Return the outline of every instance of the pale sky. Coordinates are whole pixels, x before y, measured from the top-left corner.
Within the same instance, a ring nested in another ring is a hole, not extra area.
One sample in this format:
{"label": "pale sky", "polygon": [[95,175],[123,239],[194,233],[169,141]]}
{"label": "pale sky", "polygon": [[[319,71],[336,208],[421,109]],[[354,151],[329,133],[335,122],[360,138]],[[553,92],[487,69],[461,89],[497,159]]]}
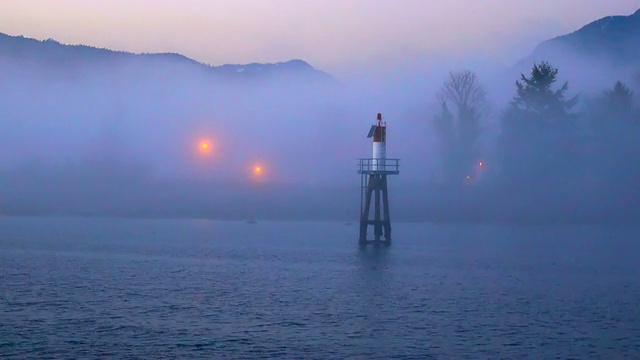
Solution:
{"label": "pale sky", "polygon": [[628,15],[640,8],[640,0],[101,0],[0,0],[0,32],[40,39],[53,38],[65,44],[82,44],[134,52],[178,52],[202,62],[214,65],[229,63],[274,62],[300,58],[323,70],[339,73],[365,67],[384,68],[409,63],[436,56],[468,56],[492,58],[509,63],[527,55],[534,45],[545,39],[573,31],[592,20],[611,15]]}

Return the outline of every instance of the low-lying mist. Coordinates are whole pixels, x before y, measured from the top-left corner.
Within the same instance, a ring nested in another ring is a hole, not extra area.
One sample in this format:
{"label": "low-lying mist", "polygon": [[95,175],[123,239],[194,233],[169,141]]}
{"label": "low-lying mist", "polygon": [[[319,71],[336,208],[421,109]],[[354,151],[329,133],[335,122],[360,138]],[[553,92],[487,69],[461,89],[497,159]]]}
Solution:
{"label": "low-lying mist", "polygon": [[[610,221],[638,219],[637,201],[638,147],[624,150],[615,164],[609,158],[615,150],[601,150],[619,142],[612,129],[608,138],[596,124],[611,121],[611,104],[601,102],[602,82],[622,80],[631,89],[637,84],[633,78],[621,79],[617,72],[608,77],[599,72],[598,84],[589,85],[583,78],[576,89],[560,68],[557,82],[550,85],[553,93],[568,80],[567,99],[579,94],[574,107],[565,110],[572,116],[572,130],[517,128],[511,140],[504,137],[509,103],[517,94],[514,82],[520,78],[510,70],[472,72],[484,93],[483,102],[472,116],[476,133],[465,133],[465,111],[441,94],[443,86],[462,70],[431,64],[428,69],[403,69],[394,74],[372,74],[371,78],[321,79],[296,72],[251,78],[216,76],[177,57],[149,62],[135,60],[96,64],[44,64],[0,56],[0,215],[51,215],[220,218],[225,219],[271,219],[356,220],[359,214],[359,176],[356,172],[356,158],[371,156],[371,144],[366,133],[380,111],[388,124],[388,157],[401,159],[401,175],[390,179],[390,198],[393,220],[416,221]],[[608,176],[621,171],[621,166],[633,173],[622,182]],[[629,121],[638,123],[637,103],[632,101]],[[518,168],[519,161],[531,163],[530,170]],[[621,123],[614,129],[636,129]],[[520,71],[529,77],[531,64]],[[567,164],[579,164],[566,174]],[[571,147],[561,147],[571,138]]]}

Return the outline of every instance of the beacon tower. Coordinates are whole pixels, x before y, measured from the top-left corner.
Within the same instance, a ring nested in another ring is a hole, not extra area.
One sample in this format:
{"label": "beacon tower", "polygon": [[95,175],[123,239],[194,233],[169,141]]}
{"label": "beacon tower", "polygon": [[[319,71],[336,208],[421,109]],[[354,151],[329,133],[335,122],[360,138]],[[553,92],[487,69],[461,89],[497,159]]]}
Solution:
{"label": "beacon tower", "polygon": [[[377,245],[382,244],[391,245],[391,224],[390,220],[387,175],[399,175],[399,159],[387,159],[386,154],[386,123],[382,119],[382,114],[377,114],[377,124],[371,126],[367,137],[373,139],[373,149],[371,158],[360,158],[358,164],[358,172],[361,176],[360,232],[359,237],[359,245],[364,246],[371,244]],[[373,239],[369,239],[367,234],[369,225],[373,225]],[[373,218],[370,219],[370,211],[373,204]]]}

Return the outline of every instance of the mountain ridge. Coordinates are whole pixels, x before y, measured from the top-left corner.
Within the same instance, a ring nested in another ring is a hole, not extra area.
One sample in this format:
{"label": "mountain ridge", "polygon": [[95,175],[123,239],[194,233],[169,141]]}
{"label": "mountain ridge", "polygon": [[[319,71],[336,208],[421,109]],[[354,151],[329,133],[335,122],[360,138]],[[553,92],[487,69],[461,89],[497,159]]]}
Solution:
{"label": "mountain ridge", "polygon": [[224,77],[232,77],[245,80],[249,78],[262,78],[292,75],[302,75],[319,80],[333,80],[331,75],[315,68],[304,60],[296,59],[274,63],[228,64],[216,66],[206,64],[190,58],[182,54],[170,52],[162,53],[136,53],[84,45],[73,45],[63,44],[53,39],[39,40],[20,35],[16,36],[0,33],[0,59],[11,60],[48,67],[67,68],[81,66],[99,66],[105,64],[111,65],[115,63],[130,61],[146,62],[159,60],[193,67],[195,69]]}
{"label": "mountain ridge", "polygon": [[640,17],[640,9],[629,16],[621,15],[609,16],[593,21],[570,33],[554,37],[538,44],[529,56],[519,61],[517,65],[528,64],[543,60],[554,62],[567,55],[573,60],[587,59],[601,61],[610,65],[629,67],[640,67]]}
{"label": "mountain ridge", "polygon": [[640,23],[640,9],[629,15],[608,16],[592,21],[572,32],[554,37],[541,42],[532,49],[530,53],[506,69],[504,73],[504,78],[513,78],[530,72],[533,64],[545,61],[559,70],[559,78],[560,82],[569,81],[570,91],[575,94],[594,95],[599,89],[611,87],[618,80],[630,83],[635,79],[640,77]]}

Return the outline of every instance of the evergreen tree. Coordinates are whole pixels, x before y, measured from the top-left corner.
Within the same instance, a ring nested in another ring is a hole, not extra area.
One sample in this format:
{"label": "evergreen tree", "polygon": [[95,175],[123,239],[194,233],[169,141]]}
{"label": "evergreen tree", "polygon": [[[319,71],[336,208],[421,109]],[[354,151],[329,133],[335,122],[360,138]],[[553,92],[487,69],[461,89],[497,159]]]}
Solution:
{"label": "evergreen tree", "polygon": [[640,132],[640,113],[633,107],[633,93],[624,83],[617,81],[611,89],[604,91],[600,97],[594,101],[588,112],[589,117],[591,148],[590,155],[591,163],[590,174],[596,181],[598,186],[608,192],[612,190],[625,190],[629,187],[636,189],[635,181],[640,180],[640,155],[638,151]]}
{"label": "evergreen tree", "polygon": [[521,182],[526,186],[547,185],[564,183],[576,173],[579,156],[579,143],[576,136],[575,125],[577,116],[571,112],[577,101],[577,97],[567,99],[568,82],[554,90],[557,79],[558,70],[545,61],[534,65],[529,76],[522,74],[520,80],[516,82],[516,94],[507,107],[502,120],[502,132],[500,142],[500,151],[502,156],[503,174],[507,180]]}
{"label": "evergreen tree", "polygon": [[605,91],[603,95],[604,101],[606,106],[623,114],[628,113],[632,110],[633,102],[633,93],[623,82],[617,81],[612,89]]}
{"label": "evergreen tree", "polygon": [[504,118],[507,123],[514,122],[517,124],[522,121],[526,122],[531,121],[536,122],[538,126],[552,125],[561,122],[567,122],[574,117],[570,112],[577,102],[577,97],[567,100],[564,96],[568,89],[568,82],[565,82],[559,89],[553,90],[552,87],[557,80],[558,69],[554,68],[547,62],[542,62],[539,64],[534,64],[530,77],[521,74],[521,79],[516,81],[517,93],[515,97],[511,100]]}
{"label": "evergreen tree", "polygon": [[439,156],[443,164],[442,169],[444,178],[449,179],[452,177],[451,168],[450,166],[444,166],[444,164],[449,164],[455,161],[454,153],[456,144],[455,131],[454,116],[448,108],[447,104],[444,100],[441,104],[441,110],[439,115],[435,115],[433,123],[438,138],[440,151]]}

